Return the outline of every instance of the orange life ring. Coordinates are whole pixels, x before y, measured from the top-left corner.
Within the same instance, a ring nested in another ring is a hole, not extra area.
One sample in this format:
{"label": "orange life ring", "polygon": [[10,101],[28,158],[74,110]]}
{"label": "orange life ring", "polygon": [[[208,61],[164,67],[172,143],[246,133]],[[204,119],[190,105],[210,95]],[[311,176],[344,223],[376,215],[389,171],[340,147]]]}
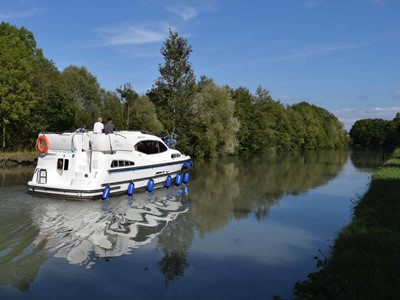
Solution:
{"label": "orange life ring", "polygon": [[49,148],[49,142],[48,138],[44,135],[42,135],[38,137],[37,142],[37,148],[39,152],[43,154],[47,153],[47,152]]}

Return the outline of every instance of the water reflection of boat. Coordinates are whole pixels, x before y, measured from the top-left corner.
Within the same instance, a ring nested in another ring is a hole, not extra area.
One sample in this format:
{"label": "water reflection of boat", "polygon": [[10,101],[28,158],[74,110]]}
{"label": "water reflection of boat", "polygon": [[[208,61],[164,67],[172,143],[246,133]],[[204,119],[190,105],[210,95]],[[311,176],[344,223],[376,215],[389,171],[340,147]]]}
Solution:
{"label": "water reflection of boat", "polygon": [[53,253],[55,257],[62,257],[74,264],[83,264],[90,268],[100,256],[106,258],[119,256],[129,253],[134,249],[149,243],[164,229],[169,222],[173,220],[180,214],[187,211],[189,202],[188,195],[188,188],[185,186],[180,188],[156,191],[150,194],[140,194],[115,201],[103,201],[101,205],[91,202],[86,203],[64,202],[47,202],[43,207],[39,207],[33,214],[34,223],[41,229],[35,241],[36,245],[46,243],[46,250]]}

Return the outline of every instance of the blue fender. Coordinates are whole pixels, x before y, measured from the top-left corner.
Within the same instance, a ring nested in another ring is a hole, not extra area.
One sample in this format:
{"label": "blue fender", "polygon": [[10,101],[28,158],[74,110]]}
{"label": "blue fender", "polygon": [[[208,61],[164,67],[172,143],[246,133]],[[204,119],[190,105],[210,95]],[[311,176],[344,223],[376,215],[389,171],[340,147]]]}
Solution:
{"label": "blue fender", "polygon": [[149,179],[149,181],[148,181],[146,190],[149,192],[152,192],[154,188],[154,181],[153,179]]}
{"label": "blue fender", "polygon": [[165,183],[165,187],[168,188],[170,187],[172,183],[172,179],[170,175],[168,175],[168,177],[166,179]]}
{"label": "blue fender", "polygon": [[127,194],[130,196],[134,194],[135,185],[134,182],[130,182],[132,183],[129,183],[127,191]]}
{"label": "blue fender", "polygon": [[183,176],[183,183],[187,184],[189,181],[190,177],[189,172],[185,172]]}
{"label": "blue fender", "polygon": [[178,186],[182,184],[182,177],[181,173],[178,173],[175,179],[175,185]]}
{"label": "blue fender", "polygon": [[102,197],[102,200],[105,200],[109,198],[110,192],[110,187],[108,186],[104,188],[103,193],[101,197]]}

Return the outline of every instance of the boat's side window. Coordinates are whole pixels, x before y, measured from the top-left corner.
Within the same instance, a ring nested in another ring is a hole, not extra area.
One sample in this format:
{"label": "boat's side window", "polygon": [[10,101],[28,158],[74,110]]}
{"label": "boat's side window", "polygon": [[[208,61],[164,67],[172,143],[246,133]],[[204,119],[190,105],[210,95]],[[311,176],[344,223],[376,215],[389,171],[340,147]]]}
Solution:
{"label": "boat's side window", "polygon": [[141,141],[135,145],[135,150],[146,154],[154,154],[164,152],[168,150],[167,146],[161,142],[160,142],[156,140],[149,140],[145,141]]}
{"label": "boat's side window", "polygon": [[69,165],[69,161],[70,160],[66,159],[65,160],[61,158],[57,160],[57,170],[68,170]]}
{"label": "boat's side window", "polygon": [[62,170],[63,168],[63,159],[58,159],[57,162],[57,168],[58,170]]}
{"label": "boat's side window", "polygon": [[147,148],[145,143],[141,141],[142,142],[138,142],[135,146],[135,150],[140,152],[147,153]]}
{"label": "boat's side window", "polygon": [[159,144],[159,151],[160,153],[163,152],[167,151],[168,149],[166,145],[164,143],[158,142]]}
{"label": "boat's side window", "polygon": [[117,160],[113,160],[111,164],[112,169],[113,168],[117,167],[132,166],[136,164],[132,161]]}

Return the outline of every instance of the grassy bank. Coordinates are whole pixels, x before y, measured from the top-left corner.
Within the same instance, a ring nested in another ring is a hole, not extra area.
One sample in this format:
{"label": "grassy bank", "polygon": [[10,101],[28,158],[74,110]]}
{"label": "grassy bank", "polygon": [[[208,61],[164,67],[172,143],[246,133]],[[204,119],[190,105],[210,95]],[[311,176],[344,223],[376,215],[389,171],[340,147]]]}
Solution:
{"label": "grassy bank", "polygon": [[14,152],[0,152],[0,168],[3,167],[10,167],[18,165],[27,165],[35,163],[36,160],[38,156],[38,152],[36,151],[18,151]]}
{"label": "grassy bank", "polygon": [[318,260],[319,271],[308,275],[308,280],[296,284],[294,293],[296,299],[400,299],[400,149],[396,149],[392,156],[372,177],[370,187],[366,194],[362,197],[355,207],[352,222],[340,232],[328,258]]}

